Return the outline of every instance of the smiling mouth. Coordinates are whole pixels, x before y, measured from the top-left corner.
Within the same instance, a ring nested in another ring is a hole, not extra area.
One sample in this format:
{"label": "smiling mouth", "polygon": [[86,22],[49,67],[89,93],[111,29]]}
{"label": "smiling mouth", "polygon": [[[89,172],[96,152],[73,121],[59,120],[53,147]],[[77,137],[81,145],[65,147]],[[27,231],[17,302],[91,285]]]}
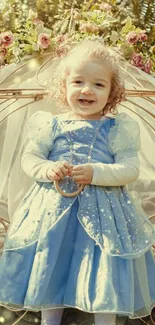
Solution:
{"label": "smiling mouth", "polygon": [[87,103],[91,104],[95,102],[96,101],[84,99],[79,99],[79,102],[82,103]]}

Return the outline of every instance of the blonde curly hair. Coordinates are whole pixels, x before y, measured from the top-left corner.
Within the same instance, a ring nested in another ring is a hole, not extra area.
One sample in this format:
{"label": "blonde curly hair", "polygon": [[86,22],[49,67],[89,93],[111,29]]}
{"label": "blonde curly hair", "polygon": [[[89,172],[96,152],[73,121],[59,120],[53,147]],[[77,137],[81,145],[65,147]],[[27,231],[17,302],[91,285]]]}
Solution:
{"label": "blonde curly hair", "polygon": [[74,60],[82,54],[82,57],[93,59],[98,61],[101,63],[105,62],[109,64],[112,72],[111,87],[109,96],[109,100],[103,109],[102,114],[104,115],[108,113],[115,114],[117,111],[116,106],[123,100],[125,100],[125,91],[122,71],[120,67],[122,59],[122,57],[118,51],[104,45],[101,41],[97,40],[92,40],[88,39],[72,45],[68,50],[66,50],[62,57],[58,59],[58,63],[57,68],[54,73],[50,81],[50,97],[56,100],[57,104],[63,104],[63,107],[67,109],[69,108],[69,103],[68,105],[67,98],[66,81],[70,66],[71,59]]}

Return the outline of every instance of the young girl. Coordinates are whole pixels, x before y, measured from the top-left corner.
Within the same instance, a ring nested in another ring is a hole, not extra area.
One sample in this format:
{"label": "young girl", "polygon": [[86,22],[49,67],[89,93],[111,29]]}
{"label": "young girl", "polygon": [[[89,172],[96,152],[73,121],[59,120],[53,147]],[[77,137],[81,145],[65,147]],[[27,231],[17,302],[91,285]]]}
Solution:
{"label": "young girl", "polygon": [[[155,264],[151,248],[155,238],[153,227],[138,205],[134,203],[128,192],[126,185],[137,179],[139,174],[139,165],[137,153],[140,147],[139,132],[138,124],[125,113],[111,117],[107,114],[114,112],[116,105],[123,99],[124,89],[120,76],[120,68],[114,53],[110,49],[105,47],[98,41],[85,40],[71,49],[62,60],[59,68],[52,79],[52,93],[64,106],[68,105],[68,112],[53,117],[50,113],[38,112],[33,115],[29,122],[29,142],[22,158],[22,166],[24,170],[35,182],[26,195],[17,209],[7,235],[3,253],[0,263],[0,304],[9,307],[32,310],[42,310],[42,325],[60,325],[64,307],[72,307],[94,314],[96,325],[114,325],[116,314],[127,315],[132,318],[148,315],[155,304]],[[79,185],[81,190],[79,194],[74,193]],[[74,195],[69,197],[68,192]]]}

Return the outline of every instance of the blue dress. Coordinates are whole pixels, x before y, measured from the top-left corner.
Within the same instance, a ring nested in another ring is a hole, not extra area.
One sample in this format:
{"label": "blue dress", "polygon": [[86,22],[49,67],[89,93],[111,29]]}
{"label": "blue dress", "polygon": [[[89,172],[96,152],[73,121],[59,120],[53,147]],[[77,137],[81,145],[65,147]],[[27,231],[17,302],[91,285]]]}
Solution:
{"label": "blue dress", "polygon": [[[132,318],[148,315],[155,304],[155,263],[151,248],[155,238],[155,231],[142,210],[129,194],[126,186],[110,187],[87,185],[77,197],[65,197],[56,191],[53,183],[36,181],[29,190],[18,207],[16,211],[6,237],[3,254],[0,260],[0,305],[21,309],[38,310],[57,308],[73,307],[87,312],[125,314]],[[122,157],[133,157],[139,149],[139,133],[137,123],[124,114],[117,115],[116,119],[106,118],[102,120],[62,120],[61,116],[52,117],[51,113],[38,112],[30,119],[29,128],[31,143],[36,145],[48,160],[70,160],[71,156],[73,164],[87,163],[89,155],[90,162],[102,162],[107,164],[121,161]],[[61,187],[69,192],[73,191],[75,185],[70,178],[61,181]]]}

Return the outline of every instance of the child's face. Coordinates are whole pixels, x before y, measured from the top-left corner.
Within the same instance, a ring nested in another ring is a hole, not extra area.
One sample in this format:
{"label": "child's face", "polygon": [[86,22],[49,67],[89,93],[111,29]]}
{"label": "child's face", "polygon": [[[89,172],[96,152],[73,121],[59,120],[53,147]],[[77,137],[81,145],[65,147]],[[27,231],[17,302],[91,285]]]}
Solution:
{"label": "child's face", "polygon": [[97,61],[92,59],[86,60],[79,59],[79,60],[72,64],[68,75],[66,84],[67,90],[67,99],[68,103],[74,112],[85,117],[94,116],[94,118],[101,118],[101,112],[105,106],[107,104],[111,87],[111,81],[112,73],[110,68],[107,62],[101,63]]}

